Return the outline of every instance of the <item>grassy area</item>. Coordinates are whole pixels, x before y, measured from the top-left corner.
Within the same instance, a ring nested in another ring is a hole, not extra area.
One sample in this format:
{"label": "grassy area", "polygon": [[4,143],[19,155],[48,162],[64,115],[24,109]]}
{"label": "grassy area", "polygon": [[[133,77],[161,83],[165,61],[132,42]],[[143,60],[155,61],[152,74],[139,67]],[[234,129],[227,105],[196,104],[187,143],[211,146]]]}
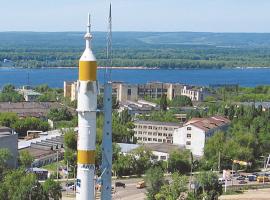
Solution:
{"label": "grassy area", "polygon": [[[57,171],[57,162],[56,162],[49,164],[42,167],[43,168],[48,170],[49,171]],[[65,165],[64,160],[60,161],[59,162],[59,168],[61,166],[65,166],[66,164]]]}
{"label": "grassy area", "polygon": [[242,190],[238,190],[230,189],[231,190],[227,190],[226,194],[224,191],[223,194],[224,195],[230,195],[241,194],[244,192]]}

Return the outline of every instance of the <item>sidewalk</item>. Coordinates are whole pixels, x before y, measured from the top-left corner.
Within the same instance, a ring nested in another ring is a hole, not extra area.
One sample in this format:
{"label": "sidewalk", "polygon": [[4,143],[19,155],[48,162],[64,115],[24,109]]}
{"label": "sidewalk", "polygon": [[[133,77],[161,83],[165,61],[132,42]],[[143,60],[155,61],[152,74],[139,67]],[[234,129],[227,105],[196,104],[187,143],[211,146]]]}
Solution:
{"label": "sidewalk", "polygon": [[223,195],[218,199],[221,200],[269,200],[270,198],[270,189],[268,188],[266,189],[250,190],[246,191],[242,194],[234,195]]}

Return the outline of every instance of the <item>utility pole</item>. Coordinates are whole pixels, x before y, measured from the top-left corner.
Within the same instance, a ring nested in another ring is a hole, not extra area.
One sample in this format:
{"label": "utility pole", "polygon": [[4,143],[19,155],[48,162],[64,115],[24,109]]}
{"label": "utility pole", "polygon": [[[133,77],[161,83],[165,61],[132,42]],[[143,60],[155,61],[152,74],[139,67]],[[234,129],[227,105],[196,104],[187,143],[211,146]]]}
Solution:
{"label": "utility pole", "polygon": [[218,170],[220,173],[220,169],[221,157],[220,150],[218,156]]}
{"label": "utility pole", "polygon": [[57,151],[57,179],[58,181],[59,173],[59,163],[58,160],[59,162],[58,155],[58,148]]}

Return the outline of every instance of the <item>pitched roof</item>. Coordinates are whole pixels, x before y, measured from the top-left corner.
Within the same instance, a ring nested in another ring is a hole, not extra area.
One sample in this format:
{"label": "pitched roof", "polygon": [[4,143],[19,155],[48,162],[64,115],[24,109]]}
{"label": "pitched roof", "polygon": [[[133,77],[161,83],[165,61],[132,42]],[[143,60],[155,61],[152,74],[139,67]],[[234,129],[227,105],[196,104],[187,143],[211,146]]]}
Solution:
{"label": "pitched roof", "polygon": [[192,119],[183,126],[192,125],[196,127],[205,131],[209,131],[209,130],[224,126],[224,125],[228,125],[231,121],[228,119],[224,117],[220,116],[212,116],[214,117],[204,118],[196,118]]}

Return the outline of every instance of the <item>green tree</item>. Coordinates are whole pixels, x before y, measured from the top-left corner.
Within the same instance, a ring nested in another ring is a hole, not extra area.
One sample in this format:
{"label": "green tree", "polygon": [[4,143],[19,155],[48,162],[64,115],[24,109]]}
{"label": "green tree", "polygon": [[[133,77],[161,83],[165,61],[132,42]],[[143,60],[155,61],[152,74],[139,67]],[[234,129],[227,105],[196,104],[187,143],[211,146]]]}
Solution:
{"label": "green tree", "polygon": [[37,180],[35,175],[31,173],[27,174],[24,169],[19,169],[17,170],[13,170],[8,172],[4,179],[0,184],[1,191],[0,198],[0,199],[11,200],[27,200],[31,199],[36,200],[48,200],[46,192],[43,190],[42,186]]}
{"label": "green tree", "polygon": [[64,134],[64,147],[67,148],[72,149],[70,150],[76,151],[77,149],[77,137],[75,131],[72,129],[68,129]]}
{"label": "green tree", "polygon": [[43,187],[44,191],[48,194],[49,199],[58,200],[60,200],[62,197],[61,186],[59,182],[57,182],[50,178],[51,179],[48,179],[44,182]]}
{"label": "green tree", "polygon": [[0,122],[1,126],[9,127],[13,127],[12,126],[15,122],[19,120],[19,119],[16,113],[6,112],[8,113],[0,113]]}
{"label": "green tree", "polygon": [[161,168],[157,167],[152,168],[148,169],[145,175],[145,180],[147,188],[146,187],[147,193],[147,199],[150,200],[155,200],[155,195],[158,194],[161,188],[164,184],[164,174]]}
{"label": "green tree", "polygon": [[2,93],[10,93],[15,92],[15,86],[10,84],[8,84],[4,86],[2,90]]}
{"label": "green tree", "polygon": [[175,107],[187,106],[191,106],[193,105],[191,99],[189,97],[185,96],[177,96],[170,102],[170,106]]}
{"label": "green tree", "polygon": [[7,168],[7,161],[12,158],[12,156],[9,150],[5,148],[0,148],[0,181],[2,180],[4,171],[7,170],[8,166]]}
{"label": "green tree", "polygon": [[19,161],[20,165],[26,168],[31,167],[32,164],[34,160],[33,156],[30,156],[32,155],[28,152],[30,151],[24,150],[20,152],[19,157]]}
{"label": "green tree", "polygon": [[129,154],[125,155],[121,154],[117,157],[119,158],[113,162],[113,167],[112,167],[114,172],[115,172],[118,177],[119,175],[119,177],[133,174],[134,170],[133,163],[133,156]]}
{"label": "green tree", "polygon": [[172,174],[172,183],[170,184],[166,184],[162,186],[160,191],[159,193],[155,195],[155,199],[158,200],[175,200],[179,198],[180,194],[188,191],[187,184],[188,179],[187,177],[182,175],[179,173],[176,172]]}
{"label": "green tree", "polygon": [[151,151],[147,149],[142,146],[139,147],[131,152],[131,153],[133,156],[133,165],[132,165],[134,169],[135,174],[140,175],[144,174],[146,170],[150,168],[152,164],[151,162],[151,158],[153,154],[152,153]]}
{"label": "green tree", "polygon": [[47,117],[52,120],[55,121],[67,120],[71,120],[72,119],[72,115],[70,111],[65,107],[66,108],[51,108],[48,113]]}
{"label": "green tree", "polygon": [[164,94],[163,94],[160,100],[160,107],[163,111],[167,111],[168,104],[167,100],[167,96]]}
{"label": "green tree", "polygon": [[189,150],[187,150],[181,151],[175,150],[170,153],[168,161],[168,171],[171,172],[175,172],[186,173],[190,172],[191,164],[191,155]]}
{"label": "green tree", "polygon": [[[224,151],[225,149],[226,138],[224,133],[222,132],[216,132],[212,137],[207,140],[205,145],[204,152],[204,156],[207,161],[208,161],[208,165],[212,167],[211,168],[216,170],[218,169],[219,153],[221,158],[221,160],[220,158],[221,164],[221,169],[225,168],[223,167],[228,167],[229,164],[227,159],[224,158],[226,152]],[[229,161],[230,163],[230,158]]]}
{"label": "green tree", "polygon": [[200,188],[197,192],[197,196],[203,199],[208,200],[217,200],[219,195],[223,194],[222,193],[222,185],[218,183],[218,178],[217,174],[211,171],[200,172],[196,177],[196,180],[198,183],[200,187]]}

